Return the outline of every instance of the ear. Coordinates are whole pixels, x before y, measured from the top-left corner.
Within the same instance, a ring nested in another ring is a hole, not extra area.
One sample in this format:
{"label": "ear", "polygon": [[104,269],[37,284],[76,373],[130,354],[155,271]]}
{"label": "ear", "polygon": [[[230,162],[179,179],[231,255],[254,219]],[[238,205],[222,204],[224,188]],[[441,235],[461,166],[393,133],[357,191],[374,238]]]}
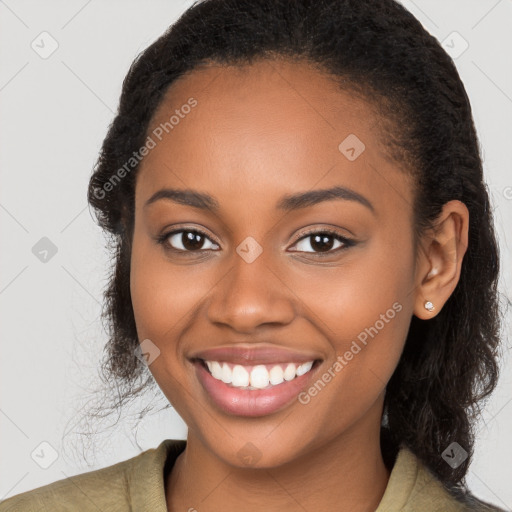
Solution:
{"label": "ear", "polygon": [[[419,318],[426,320],[435,316],[442,308],[454,290],[459,280],[464,255],[467,249],[469,222],[469,212],[465,204],[457,200],[452,200],[445,204],[433,228],[429,229],[421,239],[417,260],[415,279],[415,300],[413,313]],[[433,309],[430,311],[424,307],[427,301],[433,303]]]}

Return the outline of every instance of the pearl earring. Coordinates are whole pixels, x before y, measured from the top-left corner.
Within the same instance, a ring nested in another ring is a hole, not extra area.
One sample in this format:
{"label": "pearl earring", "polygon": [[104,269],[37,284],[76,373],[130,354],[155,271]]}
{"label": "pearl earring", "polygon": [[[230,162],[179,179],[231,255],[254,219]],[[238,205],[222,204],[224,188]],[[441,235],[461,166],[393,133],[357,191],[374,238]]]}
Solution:
{"label": "pearl earring", "polygon": [[426,301],[424,305],[425,309],[426,309],[430,312],[432,312],[434,310],[434,306],[432,302],[428,301]]}

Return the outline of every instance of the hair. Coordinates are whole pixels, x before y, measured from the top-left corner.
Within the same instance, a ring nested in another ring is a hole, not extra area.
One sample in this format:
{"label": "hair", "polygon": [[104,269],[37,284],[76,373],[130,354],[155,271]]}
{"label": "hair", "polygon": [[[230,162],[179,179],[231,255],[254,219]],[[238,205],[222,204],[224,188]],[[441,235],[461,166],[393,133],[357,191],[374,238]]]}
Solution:
{"label": "hair", "polygon": [[[169,29],[134,60],[124,81],[117,114],[110,125],[89,184],[88,200],[108,237],[115,257],[106,291],[103,314],[109,336],[101,371],[116,385],[120,405],[152,384],[147,366],[134,355],[138,342],[130,292],[130,262],[134,220],[134,193],[138,164],[113,186],[108,187],[114,175],[145,142],[152,119],[168,88],[180,77],[206,64],[244,66],[260,59],[284,59],[307,62],[336,81],[345,90],[361,96],[379,113],[382,121],[391,123],[383,135],[389,155],[414,179],[413,222],[416,242],[435,221],[445,203],[456,198],[469,209],[469,240],[457,286],[439,313],[427,322],[413,316],[402,355],[386,389],[382,429],[383,446],[406,446],[428,467],[454,496],[471,502],[465,479],[473,451],[476,417],[481,413],[480,402],[492,392],[499,378],[498,355],[501,322],[498,290],[499,254],[469,99],[452,59],[409,11],[394,0],[205,0],[194,4]],[[467,459],[454,469],[440,455],[455,440],[469,453]]]}

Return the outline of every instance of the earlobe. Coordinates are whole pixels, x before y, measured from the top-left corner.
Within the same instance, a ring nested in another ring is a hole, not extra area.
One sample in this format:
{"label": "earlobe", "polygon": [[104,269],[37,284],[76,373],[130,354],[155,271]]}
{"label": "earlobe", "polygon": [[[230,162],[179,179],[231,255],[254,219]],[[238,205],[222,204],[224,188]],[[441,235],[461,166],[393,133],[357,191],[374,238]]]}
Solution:
{"label": "earlobe", "polygon": [[463,203],[456,199],[445,204],[441,213],[435,225],[424,237],[421,244],[422,249],[419,264],[417,268],[417,281],[414,314],[421,319],[429,319],[434,317],[442,308],[455,289],[459,280],[463,258],[467,248],[469,217],[469,211]]}
{"label": "earlobe", "polygon": [[441,308],[436,307],[436,303],[432,300],[424,299],[420,296],[421,297],[417,297],[416,303],[413,314],[417,317],[423,320],[427,320],[432,318],[437,315],[437,314]]}
{"label": "earlobe", "polygon": [[428,301],[426,301],[424,305],[425,309],[430,312],[434,311],[435,307],[432,302]]}

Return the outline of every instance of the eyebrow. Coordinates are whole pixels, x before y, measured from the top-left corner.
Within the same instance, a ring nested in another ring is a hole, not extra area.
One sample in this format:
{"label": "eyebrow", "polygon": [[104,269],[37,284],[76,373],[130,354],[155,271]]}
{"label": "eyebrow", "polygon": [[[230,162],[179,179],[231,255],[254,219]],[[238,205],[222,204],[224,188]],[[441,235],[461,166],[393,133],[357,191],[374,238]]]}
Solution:
{"label": "eyebrow", "polygon": [[[314,190],[283,196],[278,202],[276,206],[277,209],[287,212],[305,208],[330,200],[345,200],[357,202],[363,205],[375,214],[375,209],[371,202],[366,198],[360,194],[348,188],[339,186],[336,186],[331,188]],[[185,190],[173,189],[166,188],[158,191],[151,196],[146,202],[144,208],[159,200],[165,199],[201,210],[209,210],[216,213],[219,211],[219,202],[213,197],[205,193],[189,189]]]}

